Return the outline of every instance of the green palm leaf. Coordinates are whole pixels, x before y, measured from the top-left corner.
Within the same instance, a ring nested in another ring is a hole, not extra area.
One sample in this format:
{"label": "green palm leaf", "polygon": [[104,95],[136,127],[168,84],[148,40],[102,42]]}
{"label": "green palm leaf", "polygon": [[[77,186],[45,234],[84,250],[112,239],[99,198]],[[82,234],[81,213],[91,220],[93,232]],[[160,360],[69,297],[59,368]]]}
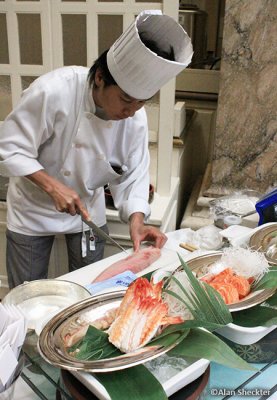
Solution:
{"label": "green palm leaf", "polygon": [[172,274],[167,282],[167,286],[171,279],[180,288],[182,295],[180,295],[165,287],[164,292],[174,297],[185,305],[191,313],[195,322],[199,322],[199,327],[205,321],[212,322],[221,326],[232,322],[232,316],[221,296],[216,290],[204,282],[200,282],[194,275],[180,255],[178,255],[183,269],[186,274],[192,289],[192,291],[186,289],[176,277]]}

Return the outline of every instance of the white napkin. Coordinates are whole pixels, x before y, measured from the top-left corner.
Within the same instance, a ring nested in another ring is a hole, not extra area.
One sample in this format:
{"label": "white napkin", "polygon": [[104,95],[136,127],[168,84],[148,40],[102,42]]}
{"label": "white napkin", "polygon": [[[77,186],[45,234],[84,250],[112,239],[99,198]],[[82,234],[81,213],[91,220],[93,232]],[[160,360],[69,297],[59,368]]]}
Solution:
{"label": "white napkin", "polygon": [[221,236],[227,238],[232,246],[235,247],[241,247],[245,248],[248,246],[251,236],[256,232],[268,226],[276,224],[274,223],[267,223],[252,229],[244,226],[236,225],[231,226],[225,229],[218,233],[221,235]]}
{"label": "white napkin", "polygon": [[24,316],[15,306],[9,305],[4,305],[0,303],[0,392],[4,391],[12,381],[15,370],[18,364],[18,359],[27,331],[27,325]]}
{"label": "white napkin", "polygon": [[180,247],[180,243],[186,243],[195,246],[197,250],[193,251],[193,256],[203,254],[203,250],[206,254],[208,252],[206,251],[217,250],[222,247],[222,237],[219,235],[220,229],[213,225],[209,225],[199,229],[195,231],[189,228],[176,230],[176,231],[166,233],[168,240],[163,248],[165,248],[176,251],[180,254],[186,256],[191,253],[189,251]]}
{"label": "white napkin", "polygon": [[16,368],[18,363],[18,360],[8,342],[4,345],[0,347],[0,392],[4,391],[6,383],[8,382]]}

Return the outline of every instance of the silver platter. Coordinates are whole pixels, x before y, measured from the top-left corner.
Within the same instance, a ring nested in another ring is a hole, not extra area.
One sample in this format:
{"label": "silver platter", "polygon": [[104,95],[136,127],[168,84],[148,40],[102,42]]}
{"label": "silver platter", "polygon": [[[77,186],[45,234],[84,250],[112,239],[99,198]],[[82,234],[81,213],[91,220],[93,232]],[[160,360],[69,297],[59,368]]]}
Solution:
{"label": "silver platter", "polygon": [[268,262],[273,265],[277,265],[277,223],[263,227],[252,235],[249,242],[249,246],[253,249],[258,251],[263,252]]}
{"label": "silver platter", "polygon": [[91,297],[90,292],[84,287],[76,283],[58,279],[41,279],[24,283],[14,288],[6,295],[2,301],[3,305],[16,305],[23,313],[26,319],[27,326],[29,330],[37,329],[38,326],[45,321],[51,319],[49,318],[72,304]]}
{"label": "silver platter", "polygon": [[116,292],[107,293],[87,299],[73,305],[62,311],[51,319],[44,327],[39,337],[38,345],[38,349],[42,357],[49,363],[62,369],[80,371],[87,371],[97,373],[114,371],[132,367],[153,359],[167,352],[177,345],[180,342],[177,340],[169,346],[147,346],[130,353],[111,358],[93,361],[81,361],[69,355],[63,343],[62,337],[70,328],[76,319],[83,314],[88,312],[92,319],[97,319],[104,315],[109,310],[113,308],[118,307],[122,300],[126,290]]}
{"label": "silver platter", "polygon": [[[230,312],[235,312],[244,310],[255,306],[262,303],[274,294],[276,290],[275,288],[271,288],[267,289],[264,289],[251,292],[248,295],[238,302],[226,305]],[[206,255],[200,256],[190,260],[187,263],[191,270],[195,271],[198,277],[199,277],[207,273],[207,269],[213,265],[216,262],[220,260],[224,252],[216,252],[218,253],[213,253]]]}

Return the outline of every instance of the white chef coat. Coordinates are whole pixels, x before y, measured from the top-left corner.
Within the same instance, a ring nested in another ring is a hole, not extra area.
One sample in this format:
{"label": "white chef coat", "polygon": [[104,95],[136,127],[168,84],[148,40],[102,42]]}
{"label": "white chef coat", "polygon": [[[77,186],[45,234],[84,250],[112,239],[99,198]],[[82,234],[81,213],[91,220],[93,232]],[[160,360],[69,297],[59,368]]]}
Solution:
{"label": "white chef coat", "polygon": [[[88,68],[74,66],[61,68],[41,76],[25,90],[19,103],[0,127],[0,174],[10,177],[7,198],[8,205],[7,226],[10,230],[28,235],[41,235],[79,232],[84,229],[79,215],[73,216],[57,212],[51,197],[24,176],[42,169],[76,191],[86,205],[94,222],[99,226],[106,224],[104,194],[103,186],[108,183],[121,219],[126,222],[133,212],[143,212],[147,218],[151,211],[148,203],[149,177],[148,173],[149,163],[147,118],[144,108],[137,111],[133,117],[118,121],[108,121],[98,118],[95,114],[95,106],[92,95],[92,91],[87,82]],[[123,171],[122,175],[116,174],[110,164],[120,166]]]}

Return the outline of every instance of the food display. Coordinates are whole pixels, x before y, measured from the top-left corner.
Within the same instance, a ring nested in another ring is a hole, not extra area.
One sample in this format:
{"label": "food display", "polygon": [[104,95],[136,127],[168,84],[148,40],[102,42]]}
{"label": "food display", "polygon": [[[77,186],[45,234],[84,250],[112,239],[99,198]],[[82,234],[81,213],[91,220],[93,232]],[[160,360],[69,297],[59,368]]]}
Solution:
{"label": "food display", "polygon": [[[132,353],[146,345],[161,334],[166,327],[183,323],[189,320],[198,321],[200,325],[205,321],[218,323],[227,322],[229,313],[227,306],[243,301],[251,292],[255,292],[255,288],[269,269],[268,264],[261,254],[247,249],[225,249],[210,266],[205,265],[193,273],[186,268],[181,267],[172,273],[167,273],[155,282],[155,272],[150,280],[143,276],[135,280],[128,288],[121,302],[117,306],[106,310],[101,317],[96,317],[88,311],[81,314],[61,331],[62,341],[69,354],[80,359],[83,354],[82,348],[83,344],[82,340],[86,337],[97,337],[97,331],[106,332],[102,337],[122,353]],[[213,308],[213,312],[209,314],[202,311],[209,306]],[[130,262],[131,257],[127,257],[122,263]],[[140,255],[136,255],[137,259],[141,260]],[[95,354],[95,347],[91,354]],[[146,259],[149,260],[149,252]],[[275,289],[269,293],[274,293]],[[214,314],[219,316],[214,318]]]}
{"label": "food display", "polygon": [[[267,290],[272,290],[265,310],[257,299],[250,306],[255,314],[255,323],[270,326],[276,322],[276,310],[270,308],[276,299],[274,293],[277,287],[277,269],[269,266],[260,256],[248,249],[244,252],[233,249],[193,258],[186,263],[180,258],[180,266],[176,269],[177,264],[166,270],[166,266],[138,278],[125,290],[99,294],[69,307],[49,321],[40,334],[38,348],[42,357],[53,365],[73,371],[92,391],[101,383],[109,395],[103,395],[103,399],[120,398],[123,386],[132,394],[132,388],[137,392],[137,381],[144,388],[154,387],[161,389],[157,397],[166,399],[169,394],[162,383],[148,367],[149,363],[162,359],[167,355],[166,359],[176,358],[181,361],[193,358],[192,366],[197,368],[197,377],[201,372],[196,366],[204,360],[210,360],[229,367],[250,370],[254,368],[236,354],[232,348],[220,338],[220,331],[228,327],[240,317],[246,321],[244,312],[234,312],[229,308],[235,304],[242,304],[248,297]],[[182,386],[186,379],[193,379],[188,366],[182,372]],[[217,284],[227,292],[221,294],[217,289]],[[233,290],[237,290],[237,294],[227,298]],[[147,398],[147,393],[142,392],[140,399]],[[247,333],[252,322],[248,321]],[[117,390],[119,397],[114,397]]]}

